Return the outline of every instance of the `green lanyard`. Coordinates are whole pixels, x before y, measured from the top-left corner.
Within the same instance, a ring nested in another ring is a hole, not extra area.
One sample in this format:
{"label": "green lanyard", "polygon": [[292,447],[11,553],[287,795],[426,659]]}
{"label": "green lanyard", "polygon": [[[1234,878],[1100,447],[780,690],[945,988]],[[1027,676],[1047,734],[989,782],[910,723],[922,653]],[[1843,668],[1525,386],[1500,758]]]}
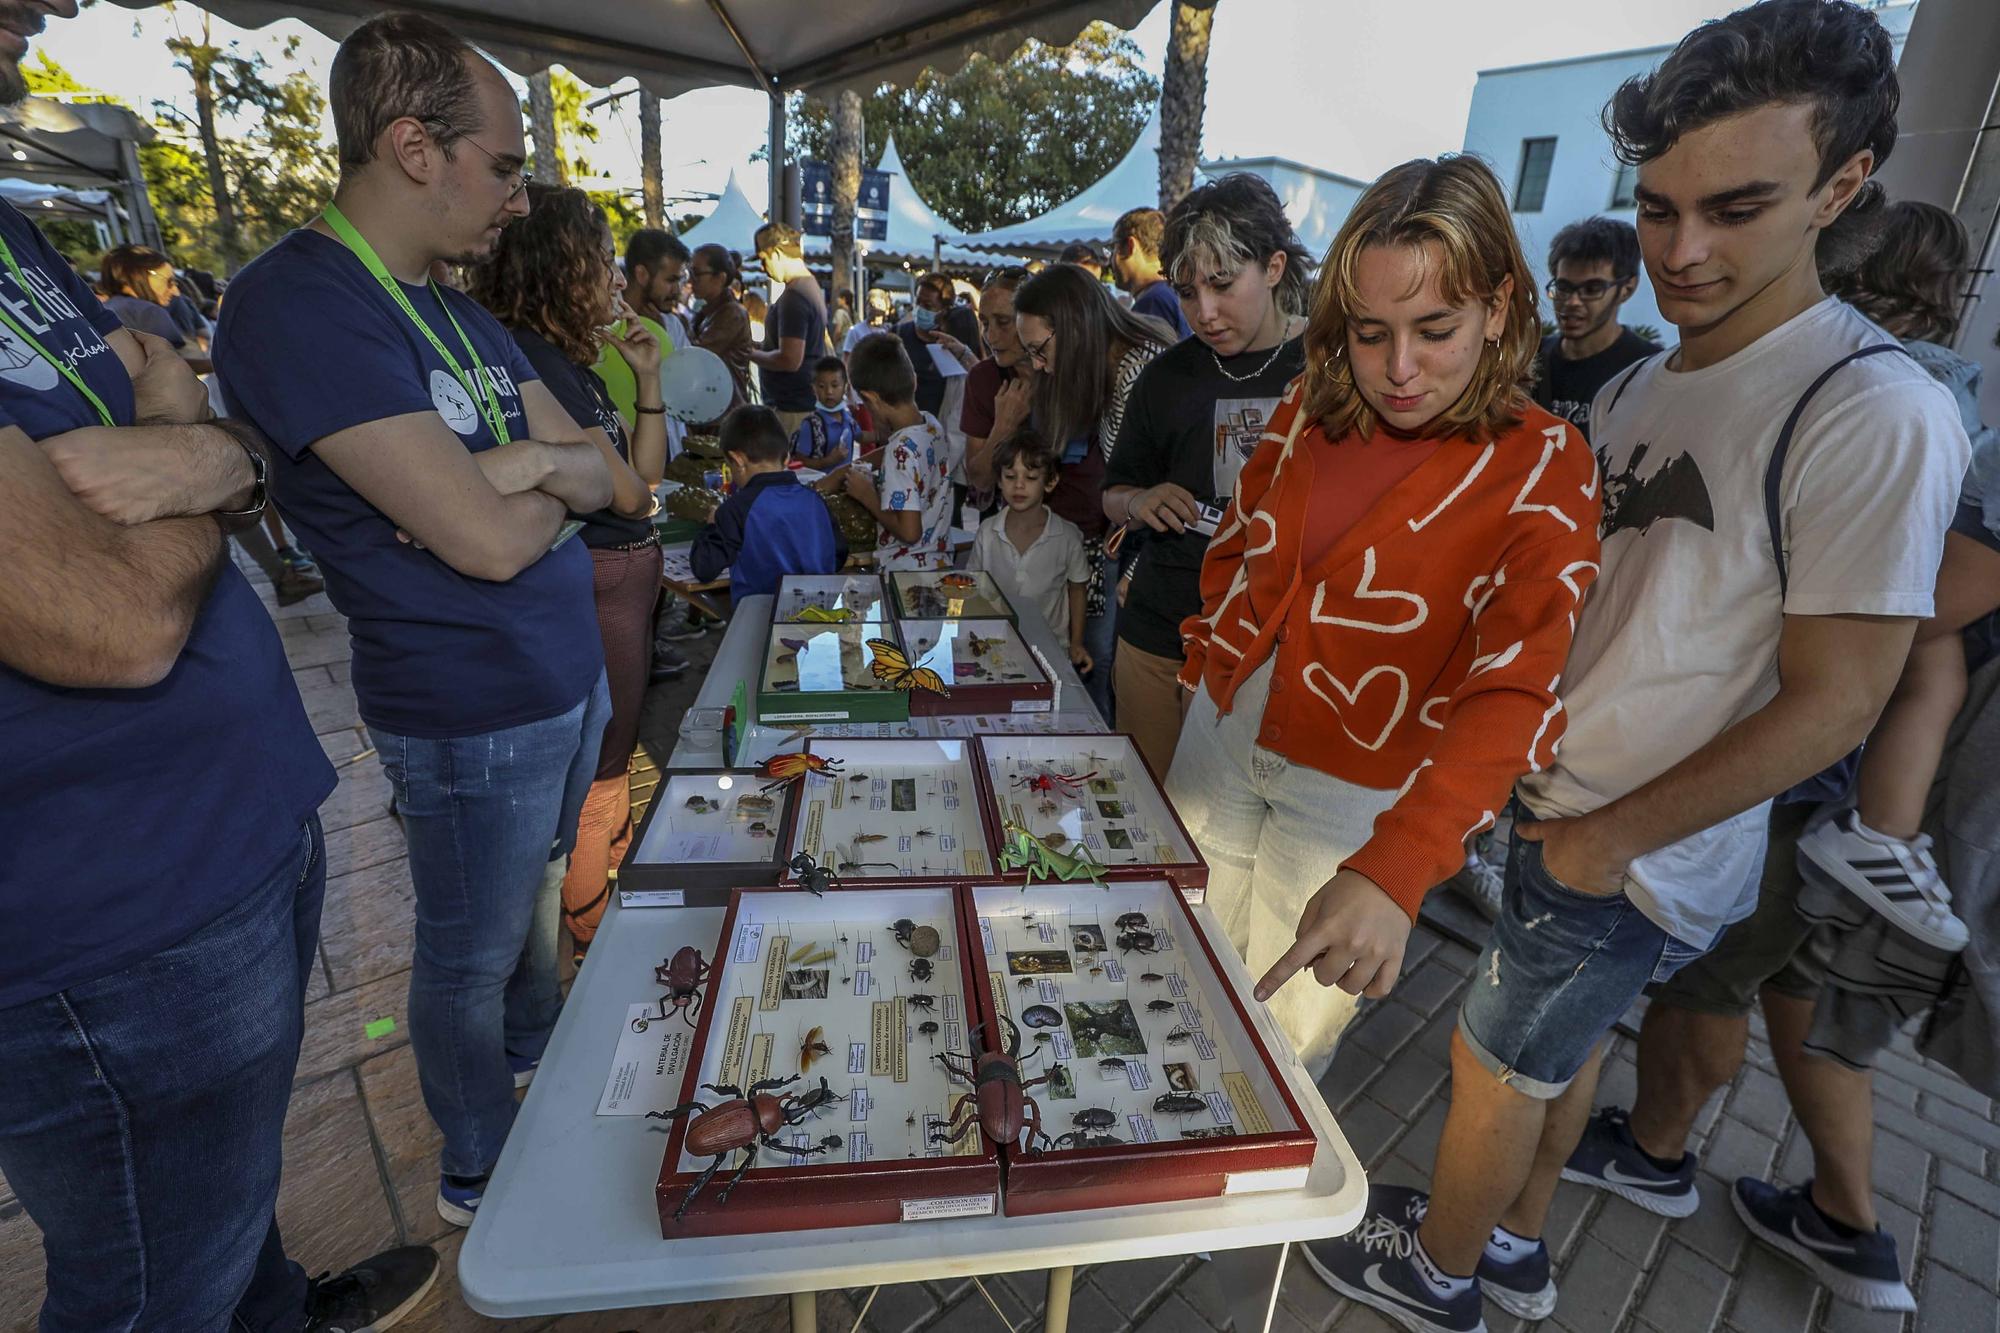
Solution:
{"label": "green lanyard", "polygon": [[390,274],[372,246],[331,202],[323,211],[322,217],[340,240],[364,265],[428,341],[458,381],[474,398],[497,444],[506,445],[509,441],[504,412],[496,396],[489,393],[484,380],[476,372],[480,358],[434,283],[429,285],[463,346],[475,373],[469,373],[411,304],[400,283]]}
{"label": "green lanyard", "polygon": [[[0,322],[50,364],[91,404],[103,425],[114,426],[118,424],[107,406],[65,359],[51,354],[34,335],[25,328],[4,305],[0,305]],[[23,292],[35,307],[45,324],[52,322],[35,289],[29,282],[4,238],[0,238],[0,257]]]}

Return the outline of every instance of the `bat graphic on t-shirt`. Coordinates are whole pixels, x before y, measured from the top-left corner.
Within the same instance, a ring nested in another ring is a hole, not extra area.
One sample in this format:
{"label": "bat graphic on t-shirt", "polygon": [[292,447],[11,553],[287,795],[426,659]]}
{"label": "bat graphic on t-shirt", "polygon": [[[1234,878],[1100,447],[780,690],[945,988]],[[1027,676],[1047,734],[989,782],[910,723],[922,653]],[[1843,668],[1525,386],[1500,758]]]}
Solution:
{"label": "bat graphic on t-shirt", "polygon": [[1607,451],[1599,450],[1599,464],[1604,477],[1601,539],[1607,540],[1618,531],[1631,530],[1644,534],[1654,523],[1681,518],[1713,533],[1714,517],[1710,493],[1691,454],[1676,454],[1645,478],[1637,474],[1650,446],[1646,443],[1636,444],[1624,469],[1612,472]]}

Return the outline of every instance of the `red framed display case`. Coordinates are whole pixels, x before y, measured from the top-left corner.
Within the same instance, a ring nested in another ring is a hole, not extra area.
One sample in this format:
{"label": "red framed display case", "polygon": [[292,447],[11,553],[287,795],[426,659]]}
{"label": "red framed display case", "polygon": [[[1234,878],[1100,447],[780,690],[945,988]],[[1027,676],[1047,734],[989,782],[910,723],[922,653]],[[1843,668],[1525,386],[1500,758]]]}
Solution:
{"label": "red framed display case", "polygon": [[996,872],[994,808],[970,738],[811,739],[804,752],[827,762],[826,768],[809,771],[794,784],[799,790],[786,832],[781,884],[796,884],[799,877],[790,864],[801,851],[835,872],[842,888],[870,888],[910,882],[991,878]]}
{"label": "red framed display case", "polygon": [[[1099,875],[1106,880],[1166,879],[1198,901],[1208,881],[1208,867],[1150,767],[1129,734],[1065,732],[1034,735],[986,734],[975,737],[980,769],[992,801],[999,848],[1005,846],[1011,821],[1056,852],[1072,856],[1080,845],[1100,866]],[[1009,877],[1026,873],[1010,869]]]}
{"label": "red framed display case", "polygon": [[[680,1100],[714,1109],[731,1099],[701,1087],[712,1082],[747,1089],[759,1078],[798,1078],[771,1092],[790,1100],[791,1122],[777,1128],[778,1142],[825,1150],[795,1158],[762,1145],[725,1204],[720,1194],[744,1160],[733,1150],[692,1201],[687,1194],[715,1158],[687,1152],[697,1112],[673,1119],[655,1190],[663,1237],[779,1232],[992,1214],[999,1207],[1000,1172],[997,1154],[976,1130],[955,1145],[931,1143],[963,1089],[932,1054],[966,1048],[978,1011],[958,889],[948,884],[925,883],[818,896],[801,891],[745,889],[732,896]],[[834,1098],[813,1107],[796,1099],[821,1097],[821,1079]],[[919,961],[929,964],[927,978],[911,975]]]}
{"label": "red framed display case", "polygon": [[990,574],[981,570],[897,570],[886,575],[893,611],[898,620],[958,619],[962,618],[1018,620],[1017,613]]}
{"label": "red framed display case", "polygon": [[1053,711],[1055,684],[1013,624],[1003,619],[906,619],[898,622],[905,653],[911,664],[935,671],[948,687],[948,694],[920,688],[910,693],[911,716],[930,716]]}
{"label": "red framed display case", "polygon": [[[1004,1050],[1008,1021],[1022,1033],[1024,1082],[1062,1067],[1068,1078],[1028,1088],[1054,1145],[1035,1152],[1005,1147],[1005,1212],[1011,1216],[1301,1188],[1316,1153],[1316,1137],[1177,889],[1162,879],[1102,885],[966,886],[963,909],[982,1013],[982,1044]],[[1144,917],[1145,926],[1117,924],[1130,912]],[[1117,1141],[1094,1142],[1087,1135],[1112,1135]]]}
{"label": "red framed display case", "polygon": [[768,780],[757,769],[697,768],[664,771],[618,872],[618,886],[623,906],[723,906],[734,888],[776,884],[783,869],[784,853],[797,796],[796,783],[762,791]]}

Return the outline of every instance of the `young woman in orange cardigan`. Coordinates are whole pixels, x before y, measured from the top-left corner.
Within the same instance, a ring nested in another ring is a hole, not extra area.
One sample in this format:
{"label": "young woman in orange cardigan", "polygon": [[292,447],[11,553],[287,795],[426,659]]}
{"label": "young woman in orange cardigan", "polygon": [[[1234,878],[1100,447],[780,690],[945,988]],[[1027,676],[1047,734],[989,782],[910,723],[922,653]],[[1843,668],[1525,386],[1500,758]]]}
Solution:
{"label": "young woman in orange cardigan", "polygon": [[1189,704],[1167,789],[1211,867],[1209,901],[1316,1079],[1362,994],[1386,996],[1398,977],[1408,933],[1424,894],[1463,864],[1465,839],[1491,825],[1521,775],[1548,762],[1564,727],[1557,691],[1581,599],[1597,570],[1599,505],[1596,461],[1575,429],[1531,403],[1525,389],[1539,337],[1535,284],[1514,232],[1500,184],[1476,157],[1450,156],[1397,166],[1364,192],[1335,240],[1318,279],[1306,339],[1306,373],[1289,388],[1260,447],[1246,465],[1202,568],[1203,613],[1183,623]]}

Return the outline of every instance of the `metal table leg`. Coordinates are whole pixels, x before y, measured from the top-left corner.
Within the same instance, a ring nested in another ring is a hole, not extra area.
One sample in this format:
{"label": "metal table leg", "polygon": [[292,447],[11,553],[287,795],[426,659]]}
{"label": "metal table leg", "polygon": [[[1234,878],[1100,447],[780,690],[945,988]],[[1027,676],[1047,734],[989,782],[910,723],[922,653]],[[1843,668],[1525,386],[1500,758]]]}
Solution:
{"label": "metal table leg", "polygon": [[817,1333],[817,1319],[816,1292],[794,1292],[790,1296],[790,1321],[791,1333]]}
{"label": "metal table leg", "polygon": [[1045,1333],[1067,1333],[1074,1274],[1073,1266],[1049,1268],[1047,1276],[1046,1309],[1044,1324]]}
{"label": "metal table leg", "polygon": [[1215,1252],[1212,1257],[1237,1333],[1268,1333],[1274,1314],[1280,1286],[1289,1256],[1290,1244]]}

